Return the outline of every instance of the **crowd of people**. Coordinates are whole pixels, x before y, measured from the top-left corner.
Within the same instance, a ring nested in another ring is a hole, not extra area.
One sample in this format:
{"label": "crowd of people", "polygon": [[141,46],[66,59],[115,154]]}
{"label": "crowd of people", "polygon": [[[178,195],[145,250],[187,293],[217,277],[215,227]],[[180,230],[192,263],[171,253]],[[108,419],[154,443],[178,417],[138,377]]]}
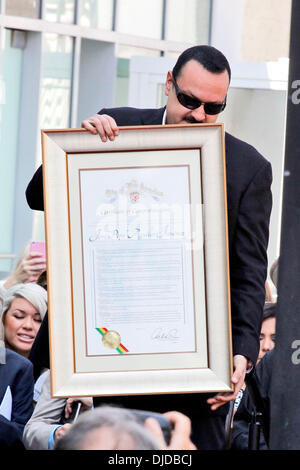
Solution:
{"label": "crowd of people", "polygon": [[[47,311],[47,287],[43,281],[46,269],[46,259],[36,252],[28,253],[27,246],[9,277],[1,282],[1,308],[0,337],[3,342],[0,370],[0,447],[4,447],[36,450],[65,449],[134,449],[138,450],[179,449],[197,449],[191,440],[191,419],[176,410],[164,414],[173,426],[173,438],[167,445],[159,423],[151,416],[141,423],[130,410],[112,406],[94,407],[93,397],[59,398],[51,398],[50,369],[46,367],[39,371],[38,377],[34,379],[33,365],[29,359],[32,347]],[[257,364],[261,363],[255,372],[259,379],[263,397],[269,401],[272,354],[267,354],[275,347],[276,311],[276,300],[270,301],[270,290],[275,300],[277,279],[273,273],[277,260],[271,270],[273,288],[266,289],[266,296],[260,338],[260,347]],[[248,394],[244,393],[242,404],[237,409],[234,416],[231,449],[248,449],[252,404]],[[80,418],[73,423],[71,417],[74,407],[80,403]],[[260,449],[266,449],[267,445],[262,433]],[[245,393],[246,388],[245,383],[241,389]],[[68,432],[72,426],[72,434]]]}
{"label": "crowd of people", "polygon": [[[45,280],[46,266],[45,256],[26,247],[10,276],[0,283],[0,446],[35,450],[124,449],[148,450],[166,449],[175,450],[222,449],[225,445],[226,423],[231,403],[233,404],[231,448],[247,449],[252,406],[247,384],[247,374],[255,374],[268,405],[269,380],[265,379],[275,341],[277,261],[270,270],[273,286],[266,282],[267,272],[267,251],[271,205],[271,165],[251,146],[227,133],[225,139],[228,191],[228,239],[229,243],[233,354],[232,392],[215,394],[176,394],[145,401],[140,397],[109,403],[96,401],[95,397],[55,398],[51,397],[48,328],[47,284]],[[231,74],[229,63],[221,52],[210,46],[196,46],[182,52],[173,70],[168,72],[164,91],[168,99],[166,107],[156,110],[141,110],[130,108],[104,109],[82,122],[83,127],[93,134],[98,134],[103,142],[118,138],[120,125],[133,125],[215,123],[219,115],[225,107]],[[43,176],[41,166],[31,180],[26,191],[27,202],[32,209],[43,210]],[[161,426],[154,414],[159,411],[170,426],[170,439],[166,440]],[[141,422],[135,408],[147,412]],[[74,411],[78,408],[80,416],[74,420]],[[267,447],[267,442],[261,441],[262,448]]]}

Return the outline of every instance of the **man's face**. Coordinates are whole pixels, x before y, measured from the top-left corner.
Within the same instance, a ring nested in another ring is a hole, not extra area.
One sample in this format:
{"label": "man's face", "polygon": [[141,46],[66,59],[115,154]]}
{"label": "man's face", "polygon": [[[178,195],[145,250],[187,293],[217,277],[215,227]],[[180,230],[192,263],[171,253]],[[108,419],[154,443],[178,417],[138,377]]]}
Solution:
{"label": "man's face", "polygon": [[[219,74],[211,73],[195,60],[189,60],[182,68],[176,79],[177,85],[181,92],[204,103],[223,103],[226,97],[229,84],[229,76],[226,70]],[[169,70],[165,85],[165,93],[168,97],[167,108],[167,115],[166,124],[173,124],[202,123],[216,123],[219,114],[210,115],[205,112],[203,105],[193,110],[188,109],[180,104],[177,98],[173,80],[172,74]]]}

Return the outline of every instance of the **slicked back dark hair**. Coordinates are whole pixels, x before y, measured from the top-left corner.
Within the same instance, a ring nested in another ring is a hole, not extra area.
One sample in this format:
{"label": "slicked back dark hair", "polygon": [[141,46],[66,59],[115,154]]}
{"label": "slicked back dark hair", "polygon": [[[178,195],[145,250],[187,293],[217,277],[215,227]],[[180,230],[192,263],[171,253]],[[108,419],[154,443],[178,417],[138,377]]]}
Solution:
{"label": "slicked back dark hair", "polygon": [[199,46],[194,46],[187,49],[180,54],[174,67],[172,73],[175,80],[180,74],[181,70],[185,64],[191,60],[195,60],[211,73],[220,74],[226,70],[227,70],[229,77],[229,82],[231,78],[231,69],[229,64],[225,56],[217,49],[211,46],[205,45],[197,45]]}

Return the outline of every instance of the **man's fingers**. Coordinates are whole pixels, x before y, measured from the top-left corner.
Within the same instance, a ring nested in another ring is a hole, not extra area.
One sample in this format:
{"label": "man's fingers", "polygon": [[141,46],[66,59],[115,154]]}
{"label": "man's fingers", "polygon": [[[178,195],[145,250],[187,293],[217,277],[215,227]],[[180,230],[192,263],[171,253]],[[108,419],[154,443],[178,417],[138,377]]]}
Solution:
{"label": "man's fingers", "polygon": [[226,403],[227,403],[235,399],[238,393],[242,386],[243,382],[243,379],[241,383],[240,384],[240,380],[234,385],[234,389],[233,392],[226,392],[218,394],[211,398],[207,400],[207,403],[211,405],[211,410],[213,411],[215,410]]}
{"label": "man's fingers", "polygon": [[105,135],[112,141],[114,140],[115,136],[114,131],[112,128],[112,124],[110,120],[110,119],[105,118],[107,119],[102,119],[101,121]]}
{"label": "man's fingers", "polygon": [[72,412],[73,400],[68,399],[65,408],[65,417],[68,418],[69,418]]}
{"label": "man's fingers", "polygon": [[111,116],[107,115],[103,115],[108,122],[109,122],[111,130],[114,136],[120,135],[119,134],[119,129],[116,123],[116,122]]}
{"label": "man's fingers", "polygon": [[220,393],[211,398],[207,400],[207,403],[211,405],[211,410],[215,410],[224,404],[235,399],[240,389],[242,388],[244,381],[247,364],[247,358],[241,355],[235,355],[233,359],[234,359],[234,372],[232,376],[231,381],[234,386],[233,392]]}
{"label": "man's fingers", "polygon": [[154,418],[150,417],[145,420],[144,425],[147,430],[154,436],[158,444],[161,449],[166,449],[166,443],[159,422]]}
{"label": "man's fingers", "polygon": [[227,392],[229,393],[219,394],[207,400],[207,403],[211,405],[211,410],[213,411],[224,405],[226,403],[235,399],[235,392]]}
{"label": "man's fingers", "polygon": [[88,120],[84,120],[81,125],[81,126],[87,130],[91,133],[93,134],[97,134],[97,130],[94,124]]}
{"label": "man's fingers", "polygon": [[99,115],[97,114],[93,116],[82,122],[82,127],[89,131],[94,135],[98,133],[102,141],[106,142],[108,137],[112,142],[119,133],[119,129],[115,121],[111,116],[105,115]]}
{"label": "man's fingers", "polygon": [[211,406],[211,410],[214,411],[216,410],[225,404],[227,402],[219,402],[221,403],[217,403]]}

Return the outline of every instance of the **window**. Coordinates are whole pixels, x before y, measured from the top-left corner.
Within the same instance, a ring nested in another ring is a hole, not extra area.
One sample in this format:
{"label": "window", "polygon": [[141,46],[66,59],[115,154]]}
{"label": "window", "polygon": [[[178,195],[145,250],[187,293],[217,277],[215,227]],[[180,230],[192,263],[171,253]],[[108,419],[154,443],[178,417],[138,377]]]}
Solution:
{"label": "window", "polygon": [[122,33],[126,33],[131,35],[135,35],[160,39],[162,32],[162,20],[163,0],[118,0],[117,4],[116,31]]}
{"label": "window", "polygon": [[43,39],[42,77],[41,88],[41,100],[40,107],[41,111],[40,120],[40,128],[65,128],[69,127],[70,117],[71,91],[72,66],[73,52],[73,39],[70,37],[47,33]]}
{"label": "window", "polygon": [[165,39],[175,41],[180,41],[195,44],[209,44],[210,16],[211,0],[183,0],[167,0],[165,34]]}
{"label": "window", "polygon": [[43,18],[47,21],[52,22],[67,23],[69,24],[74,23],[75,13],[75,4],[74,0],[43,0],[43,8],[44,6]]}
{"label": "window", "polygon": [[130,65],[130,58],[134,56],[160,56],[160,51],[151,49],[140,48],[136,47],[121,45],[116,45],[116,55],[118,59],[117,66],[117,76],[116,85],[115,102],[115,106],[128,106],[129,73]]}
{"label": "window", "polygon": [[[1,218],[0,245],[0,253],[11,253],[13,248],[12,245],[13,241],[15,192],[15,177],[17,161],[18,129],[18,121],[19,109],[21,82],[21,72],[23,53],[22,49],[16,48],[11,46],[12,30],[4,29],[4,39],[2,45],[2,52],[3,72],[1,83],[0,124],[0,174],[2,175],[0,187],[0,210]],[[0,271],[11,271],[11,259],[0,259]]]}
{"label": "window", "polygon": [[113,21],[113,0],[79,0],[78,25],[85,27],[97,28],[107,30],[111,30]]}
{"label": "window", "polygon": [[5,12],[7,15],[27,17],[34,18],[39,18],[40,10],[40,0],[6,0],[5,5]]}

